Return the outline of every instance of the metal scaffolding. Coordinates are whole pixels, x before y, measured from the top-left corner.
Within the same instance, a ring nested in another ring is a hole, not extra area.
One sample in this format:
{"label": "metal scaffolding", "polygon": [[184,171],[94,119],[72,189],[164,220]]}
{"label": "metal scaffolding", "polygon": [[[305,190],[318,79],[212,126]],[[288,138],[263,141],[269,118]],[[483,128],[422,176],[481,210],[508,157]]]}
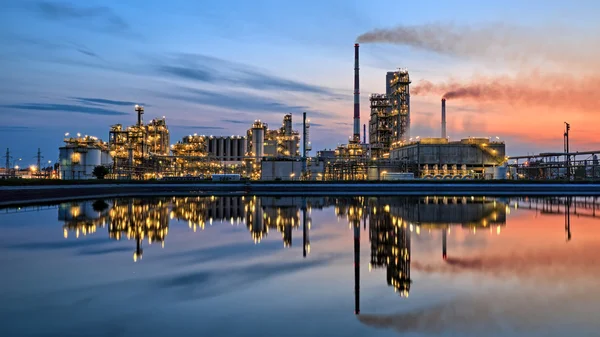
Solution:
{"label": "metal scaffolding", "polygon": [[390,147],[393,140],[393,131],[397,122],[393,117],[391,113],[391,105],[388,96],[384,94],[372,94],[370,97],[370,105],[371,111],[369,125],[369,142],[371,149],[371,158],[383,158],[385,153],[389,154]]}
{"label": "metal scaffolding", "polygon": [[409,76],[408,70],[404,69],[400,69],[392,73],[389,85],[390,93],[388,98],[391,105],[391,112],[392,116],[396,117],[395,126],[393,137],[397,140],[407,140],[410,136],[410,95],[409,86],[411,82]]}

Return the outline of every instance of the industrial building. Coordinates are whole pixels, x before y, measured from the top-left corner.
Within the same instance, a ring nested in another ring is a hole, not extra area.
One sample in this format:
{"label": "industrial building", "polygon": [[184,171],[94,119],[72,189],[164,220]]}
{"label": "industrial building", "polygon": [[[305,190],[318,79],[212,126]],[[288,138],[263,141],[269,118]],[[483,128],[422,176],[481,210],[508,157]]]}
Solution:
{"label": "industrial building", "polygon": [[144,108],[136,104],[135,109],[137,116],[137,124],[124,128],[122,124],[118,124],[111,126],[109,133],[109,143],[110,154],[113,159],[112,173],[114,177],[143,178],[155,178],[158,171],[162,171],[162,166],[168,166],[166,162],[161,162],[164,158],[170,154],[170,136],[165,117],[153,119],[148,124],[144,125],[142,119],[144,112]]}
{"label": "industrial building", "polygon": [[257,119],[252,126],[247,132],[247,141],[248,157],[258,162],[267,157],[300,157],[300,137],[299,132],[293,129],[292,115],[287,113],[284,117],[282,126],[278,129],[270,130],[267,124]]}
{"label": "industrial building", "polygon": [[[425,138],[414,141],[393,143],[389,158],[395,161],[403,161],[416,164],[415,176],[434,178],[459,178],[468,176],[472,177],[476,174],[484,175],[487,168],[503,166],[506,161],[504,141],[492,141],[488,138],[469,138],[458,141],[450,141],[446,138]],[[506,177],[494,177],[503,179]]]}
{"label": "industrial building", "polygon": [[[285,114],[280,127],[271,129],[268,124],[258,119],[254,121],[244,136],[210,136],[191,134],[170,146],[170,133],[164,117],[155,119],[144,125],[142,119],[144,108],[136,104],[137,124],[125,128],[119,123],[110,128],[107,148],[110,154],[109,158],[100,160],[100,164],[104,165],[111,159],[111,177],[116,178],[142,179],[172,177],[210,178],[214,174],[237,174],[255,180],[379,180],[391,177],[406,177],[440,179],[506,178],[505,164],[507,160],[504,143],[486,138],[469,138],[451,142],[446,132],[446,100],[442,99],[440,133],[440,138],[427,138],[411,137],[410,76],[407,69],[399,69],[385,73],[385,93],[370,94],[370,113],[368,125],[364,123],[361,141],[360,109],[359,44],[354,44],[354,86],[353,129],[347,143],[332,150],[319,151],[314,159],[307,156],[311,148],[309,137],[310,124],[304,115],[302,134],[293,128],[292,114]],[[80,174],[65,160],[63,166],[64,180],[88,176],[99,161],[91,160],[79,165],[90,166]],[[103,145],[87,145],[101,150]],[[65,153],[61,158],[66,159],[70,154]]]}
{"label": "industrial building", "polygon": [[266,159],[261,162],[261,180],[322,180],[325,172],[326,162],[317,158],[309,158],[304,166],[302,159],[291,159],[287,160],[283,159],[276,159],[272,160]]}
{"label": "industrial building", "polygon": [[471,138],[454,141],[448,139],[446,131],[446,100],[442,98],[441,111],[440,138],[429,138],[411,137],[410,90],[411,79],[407,69],[400,69],[386,73],[385,94],[375,93],[370,96],[370,117],[368,125],[368,145],[366,141],[366,124],[363,133],[363,142],[360,142],[359,46],[355,43],[354,120],[353,135],[348,143],[337,147],[335,151],[335,159],[327,161],[324,176],[326,180],[382,180],[392,175],[395,177],[404,172],[403,179],[410,176],[417,178],[446,179],[466,179],[479,178],[506,179],[506,161],[505,144],[500,141],[493,141],[488,138]]}
{"label": "industrial building", "polygon": [[112,165],[112,159],[109,153],[107,143],[96,137],[86,135],[82,137],[79,133],[76,137],[70,137],[67,132],[64,139],[65,145],[59,148],[59,175],[60,179],[90,179],[94,178],[93,171],[96,166],[108,166]]}

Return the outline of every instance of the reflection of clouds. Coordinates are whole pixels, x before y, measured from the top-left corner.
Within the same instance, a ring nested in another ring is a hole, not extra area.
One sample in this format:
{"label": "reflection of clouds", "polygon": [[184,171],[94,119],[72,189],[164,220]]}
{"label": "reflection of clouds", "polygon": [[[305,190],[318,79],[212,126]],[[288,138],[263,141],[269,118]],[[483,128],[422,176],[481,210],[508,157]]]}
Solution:
{"label": "reflection of clouds", "polygon": [[516,250],[495,255],[487,254],[477,257],[450,257],[444,262],[433,264],[425,264],[414,261],[411,268],[427,273],[442,273],[457,274],[467,272],[475,272],[489,274],[495,276],[510,277],[533,278],[537,281],[544,282],[571,280],[576,278],[600,276],[600,254],[598,254],[598,244],[594,242],[580,242],[577,246],[573,245],[558,247],[547,247],[537,250],[529,250],[525,246],[522,251]]}
{"label": "reflection of clouds", "polygon": [[[357,319],[362,323],[373,328],[392,329],[400,333],[416,332],[426,334],[438,334],[468,336],[491,336],[524,335],[563,336],[567,333],[578,335],[594,335],[600,326],[594,310],[597,306],[597,296],[585,296],[593,293],[588,288],[573,291],[565,289],[552,292],[536,293],[534,289],[528,290],[527,294],[510,289],[506,292],[499,291],[492,295],[460,298],[426,308],[403,313],[384,315],[360,315]],[[578,300],[573,300],[574,295]]]}
{"label": "reflection of clouds", "polygon": [[336,259],[339,255],[332,254],[317,259],[303,260],[296,262],[290,262],[264,263],[243,267],[233,267],[226,269],[205,270],[186,273],[162,278],[156,284],[157,290],[162,291],[173,290],[183,299],[195,299],[206,298],[216,296],[236,290],[236,289],[245,287],[253,283],[284,275],[288,275],[297,272],[329,264]]}
{"label": "reflection of clouds", "polygon": [[84,240],[75,240],[55,241],[51,241],[31,242],[9,246],[8,248],[14,249],[31,250],[58,250],[84,247],[100,245],[108,243],[103,239],[86,239]]}
{"label": "reflection of clouds", "polygon": [[107,254],[125,252],[130,251],[130,248],[124,247],[112,247],[114,248],[88,249],[82,250],[77,254],[84,256],[102,255]]}

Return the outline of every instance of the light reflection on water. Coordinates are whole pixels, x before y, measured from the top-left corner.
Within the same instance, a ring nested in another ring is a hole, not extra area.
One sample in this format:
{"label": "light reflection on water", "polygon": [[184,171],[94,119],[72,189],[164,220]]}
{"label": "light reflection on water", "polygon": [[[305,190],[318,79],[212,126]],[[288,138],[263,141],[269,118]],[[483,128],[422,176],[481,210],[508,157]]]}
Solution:
{"label": "light reflection on water", "polygon": [[180,335],[323,335],[366,336],[414,333],[420,335],[533,335],[592,334],[600,327],[593,314],[600,309],[596,292],[600,261],[597,249],[600,239],[596,209],[600,201],[591,198],[396,197],[191,197],[95,200],[62,204],[52,207],[0,210],[0,261],[4,269],[0,297],[1,335],[22,336],[48,335],[75,336],[130,335],[167,336],[176,331]]}

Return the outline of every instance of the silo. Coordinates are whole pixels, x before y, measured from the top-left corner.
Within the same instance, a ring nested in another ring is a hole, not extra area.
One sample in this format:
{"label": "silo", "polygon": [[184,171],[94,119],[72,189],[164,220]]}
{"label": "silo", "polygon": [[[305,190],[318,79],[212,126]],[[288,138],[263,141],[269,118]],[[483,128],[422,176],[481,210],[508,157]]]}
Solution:
{"label": "silo", "polygon": [[101,165],[102,161],[101,157],[102,157],[101,149],[93,147],[88,148],[86,153],[84,153],[82,165],[84,165],[84,175],[88,178],[94,177],[92,174],[95,167]]}
{"label": "silo", "polygon": [[285,136],[289,136],[292,135],[292,115],[290,114],[288,114],[284,116],[283,124],[284,130],[284,134]]}
{"label": "silo", "polygon": [[263,124],[259,121],[255,121],[252,128],[252,147],[254,156],[257,160],[261,160],[264,155],[264,137],[265,137]]}

